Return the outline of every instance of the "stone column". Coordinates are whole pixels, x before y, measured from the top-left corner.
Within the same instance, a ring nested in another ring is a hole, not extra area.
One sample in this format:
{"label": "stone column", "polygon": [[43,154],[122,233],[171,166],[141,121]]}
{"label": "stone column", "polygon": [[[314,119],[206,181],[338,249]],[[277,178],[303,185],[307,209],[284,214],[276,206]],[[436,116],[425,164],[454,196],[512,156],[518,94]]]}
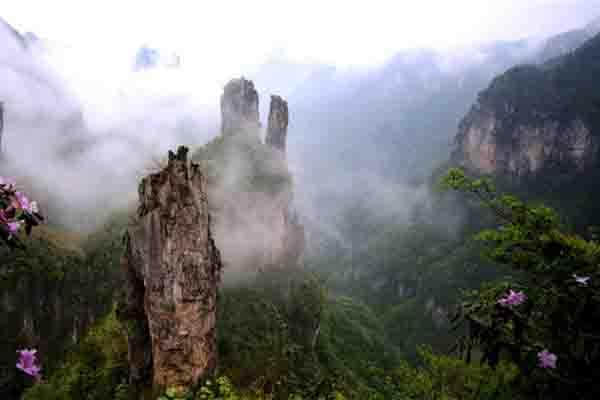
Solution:
{"label": "stone column", "polygon": [[210,373],[217,365],[216,340],[216,299],[222,265],[219,252],[213,240],[204,178],[198,166],[187,161],[187,148],[181,146],[176,154],[169,152],[168,165],[162,170],[144,178],[139,187],[139,207],[136,220],[129,228],[125,236],[126,248],[122,263],[125,270],[126,280],[123,300],[119,310],[120,319],[126,324],[129,349],[129,357],[132,381],[139,384],[147,384],[151,375],[153,387],[188,388]]}
{"label": "stone column", "polygon": [[258,135],[260,125],[259,118],[259,100],[257,91],[255,90],[253,82],[242,78],[232,80],[225,86],[223,95],[221,97],[221,111],[222,123],[221,134],[224,136],[231,136],[240,132],[249,132]]}
{"label": "stone column", "polygon": [[277,95],[272,95],[271,99],[266,138],[266,143],[285,154],[288,122],[288,106],[287,102]]}

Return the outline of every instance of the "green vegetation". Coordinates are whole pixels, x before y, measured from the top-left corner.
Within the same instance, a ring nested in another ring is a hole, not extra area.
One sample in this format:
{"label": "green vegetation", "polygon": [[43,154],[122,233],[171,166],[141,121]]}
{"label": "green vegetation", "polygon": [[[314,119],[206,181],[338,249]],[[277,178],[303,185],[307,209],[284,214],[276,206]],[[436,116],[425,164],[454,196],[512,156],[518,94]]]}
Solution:
{"label": "green vegetation", "polygon": [[0,245],[0,257],[2,264],[0,271],[0,291],[4,297],[0,310],[3,316],[0,327],[3,332],[0,348],[0,361],[3,366],[11,366],[0,370],[0,397],[17,398],[24,385],[30,384],[19,379],[19,371],[14,368],[16,349],[37,347],[41,358],[44,375],[53,370],[59,360],[63,359],[66,349],[84,335],[87,328],[97,318],[108,314],[113,302],[115,291],[119,286],[119,261],[121,253],[121,233],[126,219],[120,214],[115,216],[95,233],[85,240],[51,227],[43,227],[32,234],[32,238],[23,241],[26,247],[22,250],[12,250]]}
{"label": "green vegetation", "polygon": [[200,163],[202,171],[206,174],[208,183],[221,185],[230,190],[260,192],[273,195],[289,188],[292,182],[287,166],[282,161],[280,155],[269,146],[262,144],[258,139],[251,136],[238,134],[233,136],[224,137],[219,135],[196,151],[192,156],[192,160]]}
{"label": "green vegetation", "polygon": [[130,399],[132,393],[127,382],[128,377],[127,346],[119,324],[112,313],[90,329],[84,339],[79,342],[67,356],[63,364],[52,376],[50,380],[35,385],[24,394],[23,400],[43,399],[48,400],[61,400],[80,399],[91,400],[110,399],[121,400]]}
{"label": "green vegetation", "polygon": [[[282,291],[262,284],[254,288],[224,290],[220,304],[219,335],[220,366],[214,377],[210,377],[187,395],[181,395],[169,389],[159,399],[241,399],[374,399],[514,399],[511,385],[516,375],[516,367],[504,363],[494,370],[485,365],[469,364],[452,357],[435,355],[429,351],[421,349],[419,367],[402,362],[386,342],[381,323],[369,308],[348,298],[328,298],[320,284],[311,278],[299,279]],[[24,400],[74,400],[129,399],[132,394],[127,382],[126,348],[122,329],[112,314],[97,324],[69,354],[65,362],[46,382],[34,386],[25,393]],[[282,284],[281,280],[268,277],[267,282]],[[319,326],[318,336],[313,335]],[[323,313],[314,313],[321,308]]]}
{"label": "green vegetation", "polygon": [[[488,257],[518,273],[506,281],[488,285],[471,293],[460,308],[459,321],[468,325],[468,334],[459,346],[468,360],[474,347],[483,351],[482,360],[494,366],[502,359],[509,359],[520,368],[519,383],[523,392],[539,398],[561,398],[596,399],[600,393],[598,385],[600,360],[600,330],[595,322],[600,316],[600,243],[586,240],[565,230],[554,211],[544,206],[530,206],[509,195],[498,195],[490,181],[485,179],[472,180],[466,177],[462,171],[454,169],[446,177],[445,182],[449,187],[471,193],[490,208],[502,223],[497,229],[483,231],[477,238],[489,245]],[[517,291],[523,298],[503,303],[502,296]]]}
{"label": "green vegetation", "polygon": [[[471,180],[458,170],[451,170],[444,180],[445,186],[463,193],[436,192],[433,213],[419,209],[402,224],[371,213],[367,204],[358,202],[346,210],[338,227],[351,244],[346,249],[338,243],[326,243],[323,250],[305,261],[305,269],[263,272],[237,285],[224,287],[219,294],[217,323],[219,366],[215,374],[183,394],[170,389],[160,394],[144,393],[146,399],[177,400],[219,399],[290,400],[315,399],[488,400],[548,398],[597,398],[594,382],[598,379],[599,334],[593,326],[598,316],[600,245],[571,233],[555,212],[544,206],[530,206],[512,196],[499,196],[488,179]],[[79,400],[132,399],[138,397],[130,385],[124,329],[110,311],[119,285],[119,258],[122,252],[121,236],[129,213],[116,214],[104,227],[85,240],[49,229],[27,242],[27,252],[0,250],[9,264],[2,271],[2,285],[25,306],[12,308],[6,328],[17,338],[2,349],[7,365],[13,363],[15,349],[39,344],[46,380],[34,385],[14,379],[15,370],[3,380],[15,383],[2,393],[7,396],[18,394],[27,385],[23,400]],[[209,184],[228,193],[254,191],[273,195],[290,188],[291,178],[280,160],[258,141],[236,137],[216,139],[197,151],[193,158],[202,164]],[[28,333],[20,324],[26,318],[36,323]],[[46,348],[34,335],[47,337]],[[481,229],[497,227],[476,235]]]}

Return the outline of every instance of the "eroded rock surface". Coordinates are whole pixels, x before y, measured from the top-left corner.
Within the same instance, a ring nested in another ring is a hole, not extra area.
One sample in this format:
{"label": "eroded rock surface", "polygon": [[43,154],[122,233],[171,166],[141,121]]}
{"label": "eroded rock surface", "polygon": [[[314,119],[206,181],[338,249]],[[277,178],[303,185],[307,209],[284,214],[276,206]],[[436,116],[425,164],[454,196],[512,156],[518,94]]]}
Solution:
{"label": "eroded rock surface", "polygon": [[225,86],[223,95],[221,97],[221,111],[222,123],[221,134],[224,136],[231,136],[241,131],[254,133],[258,136],[258,130],[260,126],[259,117],[259,100],[257,91],[255,90],[253,82],[242,78],[232,80]]}
{"label": "eroded rock surface", "polygon": [[284,153],[286,148],[286,140],[288,124],[288,103],[279,96],[273,95],[272,94],[271,99],[266,138],[266,143],[274,148],[279,150]]}
{"label": "eroded rock surface", "polygon": [[497,77],[488,88],[480,93],[477,101],[460,124],[456,140],[457,146],[452,160],[466,168],[479,173],[504,175],[512,179],[547,177],[551,180],[558,177],[570,179],[583,176],[595,170],[600,163],[600,94],[597,82],[597,72],[600,67],[600,34],[596,36],[568,55],[554,59],[552,63],[542,66],[518,66]]}
{"label": "eroded rock surface", "polygon": [[186,148],[180,147],[176,155],[169,151],[168,165],[161,171],[145,177],[139,187],[139,206],[136,220],[125,233],[126,250],[122,262],[126,275],[125,293],[119,312],[120,319],[125,322],[127,329],[131,378],[134,383],[147,384],[151,379],[154,386],[189,387],[215,368],[217,362],[215,325],[216,321],[216,299],[221,270],[220,254],[213,241],[209,212],[203,177],[198,165],[188,162]]}
{"label": "eroded rock surface", "polygon": [[599,140],[592,135],[589,126],[579,118],[564,124],[554,120],[549,120],[517,125],[506,130],[506,122],[491,109],[480,109],[471,112],[461,126],[458,138],[458,148],[455,154],[463,166],[480,173],[491,174],[499,173],[512,175],[517,177],[532,176],[546,168],[558,168],[576,173],[582,173],[596,163],[596,156],[599,146]]}

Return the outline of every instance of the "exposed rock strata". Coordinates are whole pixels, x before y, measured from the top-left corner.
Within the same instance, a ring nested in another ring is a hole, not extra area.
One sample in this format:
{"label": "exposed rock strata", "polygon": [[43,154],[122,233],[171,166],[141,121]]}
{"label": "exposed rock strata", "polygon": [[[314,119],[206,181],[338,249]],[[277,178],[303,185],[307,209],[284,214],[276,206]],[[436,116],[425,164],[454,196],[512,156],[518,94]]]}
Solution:
{"label": "exposed rock strata", "polygon": [[180,147],[176,155],[169,151],[168,165],[161,171],[150,175],[143,179],[139,187],[139,205],[136,222],[126,231],[125,238],[126,249],[122,262],[126,274],[125,295],[118,314],[127,325],[131,379],[137,384],[147,384],[151,376],[153,386],[189,387],[214,369],[217,361],[215,325],[216,321],[216,298],[221,269],[220,254],[214,243],[211,232],[210,219],[203,177],[198,165],[187,162],[187,148]]}

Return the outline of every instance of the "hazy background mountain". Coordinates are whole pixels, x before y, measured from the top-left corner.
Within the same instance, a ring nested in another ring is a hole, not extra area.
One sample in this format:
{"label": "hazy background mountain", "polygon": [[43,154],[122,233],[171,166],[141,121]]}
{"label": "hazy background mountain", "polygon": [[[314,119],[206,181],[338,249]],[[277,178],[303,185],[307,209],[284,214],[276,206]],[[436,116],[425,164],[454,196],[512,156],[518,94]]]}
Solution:
{"label": "hazy background mountain", "polygon": [[[336,236],[334,220],[339,217],[339,210],[370,193],[372,201],[394,197],[402,200],[369,205],[374,209],[404,221],[415,203],[422,204],[427,196],[423,188],[415,190],[449,154],[459,122],[476,98],[496,75],[519,63],[539,61],[574,48],[598,26],[596,21],[575,30],[545,39],[540,37],[462,46],[452,50],[416,49],[399,51],[379,65],[346,66],[308,61],[298,62],[281,51],[273,53],[267,61],[242,73],[255,81],[264,105],[273,92],[284,96],[290,104],[289,161],[296,180],[297,201],[306,218],[319,222],[315,229],[327,231]],[[68,195],[63,208],[78,212],[76,217],[59,217],[69,224],[79,223],[89,208],[98,209],[100,204],[128,201],[124,195],[146,163],[177,143],[200,144],[216,134],[218,127],[217,100],[210,105],[188,84],[203,73],[186,65],[186,58],[145,45],[105,63],[112,53],[60,45],[51,40],[31,39],[38,45],[23,47],[24,37],[11,28],[4,28],[2,66],[16,77],[5,74],[0,89],[5,102],[6,124],[3,143],[8,155],[20,154],[13,162],[25,175],[36,176],[39,159],[56,170],[49,179],[59,186],[84,188]],[[41,149],[31,144],[42,137],[52,144]],[[101,71],[103,84],[97,80],[97,65],[111,65]],[[135,68],[142,60],[145,68]],[[40,90],[32,99],[30,92]],[[171,68],[175,59],[179,68]]]}

